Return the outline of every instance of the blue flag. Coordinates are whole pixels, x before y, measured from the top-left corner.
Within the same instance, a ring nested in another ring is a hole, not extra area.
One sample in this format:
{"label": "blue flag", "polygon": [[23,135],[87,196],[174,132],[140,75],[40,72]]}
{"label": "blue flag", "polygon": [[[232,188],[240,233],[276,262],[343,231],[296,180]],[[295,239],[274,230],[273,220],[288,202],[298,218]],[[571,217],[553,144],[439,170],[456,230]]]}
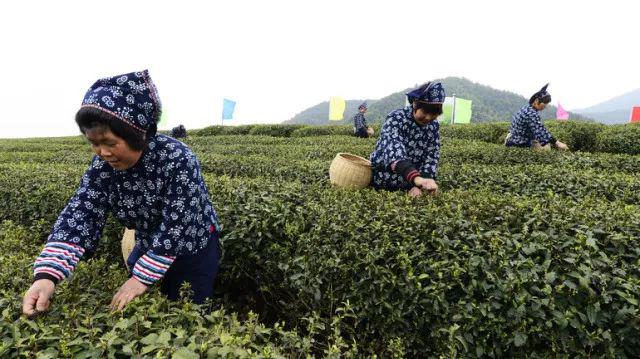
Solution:
{"label": "blue flag", "polygon": [[228,99],[223,99],[223,107],[222,118],[223,120],[228,119],[232,119],[233,117],[233,113],[235,108],[236,102]]}

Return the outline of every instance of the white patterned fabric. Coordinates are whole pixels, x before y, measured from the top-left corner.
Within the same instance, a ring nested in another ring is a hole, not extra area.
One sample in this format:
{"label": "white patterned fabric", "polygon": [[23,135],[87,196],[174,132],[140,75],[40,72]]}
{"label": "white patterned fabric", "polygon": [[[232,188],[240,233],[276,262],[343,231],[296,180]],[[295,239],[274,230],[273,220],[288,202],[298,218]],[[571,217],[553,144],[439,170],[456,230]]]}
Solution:
{"label": "white patterned fabric", "polygon": [[373,169],[372,186],[377,189],[400,190],[409,190],[414,186],[400,175],[391,170],[391,164],[403,160],[410,161],[424,178],[436,178],[438,164],[440,155],[439,123],[435,120],[423,126],[416,123],[413,116],[413,111],[411,107],[407,107],[390,112],[384,123],[374,151],[370,157]]}
{"label": "white patterned fabric", "polygon": [[537,110],[530,105],[528,105],[521,108],[513,117],[509,130],[510,135],[507,139],[505,143],[508,146],[523,147],[532,147],[534,139],[537,141],[543,146],[552,141],[553,137],[545,127]]}
{"label": "white patterned fabric", "polygon": [[[139,160],[133,167],[126,170],[116,170],[96,155],[82,178],[80,186],[58,218],[48,239],[48,245],[59,242],[68,244],[81,249],[73,252],[77,258],[86,250],[95,250],[108,214],[112,213],[119,222],[128,228],[136,230],[136,243],[153,258],[160,256],[170,258],[192,255],[207,246],[212,232],[220,230],[219,221],[205,185],[197,158],[188,146],[179,141],[163,135],[154,135]],[[60,272],[66,277],[70,274],[78,259],[68,260],[61,257],[57,259],[72,267]],[[35,268],[53,266],[53,262],[38,260]],[[50,256],[50,250],[42,253],[39,259]]]}

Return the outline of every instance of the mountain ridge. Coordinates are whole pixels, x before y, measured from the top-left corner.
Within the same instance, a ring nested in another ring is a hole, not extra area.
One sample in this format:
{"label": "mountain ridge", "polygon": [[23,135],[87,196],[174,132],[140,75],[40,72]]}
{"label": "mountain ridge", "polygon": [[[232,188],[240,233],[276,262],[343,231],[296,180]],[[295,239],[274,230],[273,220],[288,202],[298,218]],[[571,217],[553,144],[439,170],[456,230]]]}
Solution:
{"label": "mountain ridge", "polygon": [[630,117],[632,107],[636,106],[640,106],[640,89],[636,89],[589,107],[582,109],[578,109],[574,111],[607,124],[618,124],[628,122]]}
{"label": "mountain ridge", "polygon": [[[473,113],[471,121],[476,123],[506,121],[510,121],[513,114],[528,103],[528,98],[509,91],[495,89],[489,86],[474,82],[466,78],[454,77],[448,77],[435,80],[443,83],[448,96],[455,94],[458,97],[473,100],[472,109]],[[323,102],[302,111],[283,123],[290,124],[312,124],[316,125],[327,124],[344,124],[351,123],[351,119],[357,112],[358,105],[365,100],[359,99],[348,99],[346,103],[344,119],[340,121],[328,121],[328,112],[329,108],[328,101]],[[376,100],[367,99],[368,105],[367,120],[372,123],[382,122],[388,113],[405,105],[405,93],[419,85],[415,85]],[[555,118],[556,106],[549,106],[540,114],[544,119]],[[572,119],[589,120],[589,118],[570,112]]]}

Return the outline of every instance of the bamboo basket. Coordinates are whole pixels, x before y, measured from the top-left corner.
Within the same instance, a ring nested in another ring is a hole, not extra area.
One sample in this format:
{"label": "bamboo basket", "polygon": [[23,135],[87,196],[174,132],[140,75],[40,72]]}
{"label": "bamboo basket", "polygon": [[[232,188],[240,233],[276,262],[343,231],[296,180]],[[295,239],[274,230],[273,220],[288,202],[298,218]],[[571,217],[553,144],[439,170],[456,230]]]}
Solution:
{"label": "bamboo basket", "polygon": [[371,162],[365,158],[347,153],[338,153],[333,160],[330,166],[329,173],[331,184],[340,188],[359,189],[367,187],[370,184],[372,176]]}

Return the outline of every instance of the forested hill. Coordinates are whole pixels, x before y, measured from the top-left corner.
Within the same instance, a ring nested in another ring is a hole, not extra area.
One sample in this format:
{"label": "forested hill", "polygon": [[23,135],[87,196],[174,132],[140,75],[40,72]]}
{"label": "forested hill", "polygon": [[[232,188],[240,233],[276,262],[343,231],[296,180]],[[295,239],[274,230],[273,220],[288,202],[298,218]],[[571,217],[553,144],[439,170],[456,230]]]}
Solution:
{"label": "forested hill", "polygon": [[[458,97],[473,100],[472,111],[473,109],[472,122],[484,122],[509,121],[514,113],[528,102],[528,98],[508,91],[497,90],[485,85],[476,83],[464,78],[449,77],[435,81],[442,81],[448,96],[454,94]],[[412,88],[407,88],[389,95],[378,100],[368,100],[369,107],[367,118],[369,122],[378,122],[385,118],[387,114],[393,110],[405,105],[405,94]],[[329,103],[327,101],[304,110],[284,123],[293,124],[329,124],[328,117]],[[341,124],[350,123],[353,116],[357,111],[357,107],[363,100],[348,100],[345,112],[345,118],[341,121],[331,121],[331,123]],[[543,119],[555,118],[556,106],[549,106],[542,114]],[[571,119],[586,119],[586,117],[571,113]]]}

